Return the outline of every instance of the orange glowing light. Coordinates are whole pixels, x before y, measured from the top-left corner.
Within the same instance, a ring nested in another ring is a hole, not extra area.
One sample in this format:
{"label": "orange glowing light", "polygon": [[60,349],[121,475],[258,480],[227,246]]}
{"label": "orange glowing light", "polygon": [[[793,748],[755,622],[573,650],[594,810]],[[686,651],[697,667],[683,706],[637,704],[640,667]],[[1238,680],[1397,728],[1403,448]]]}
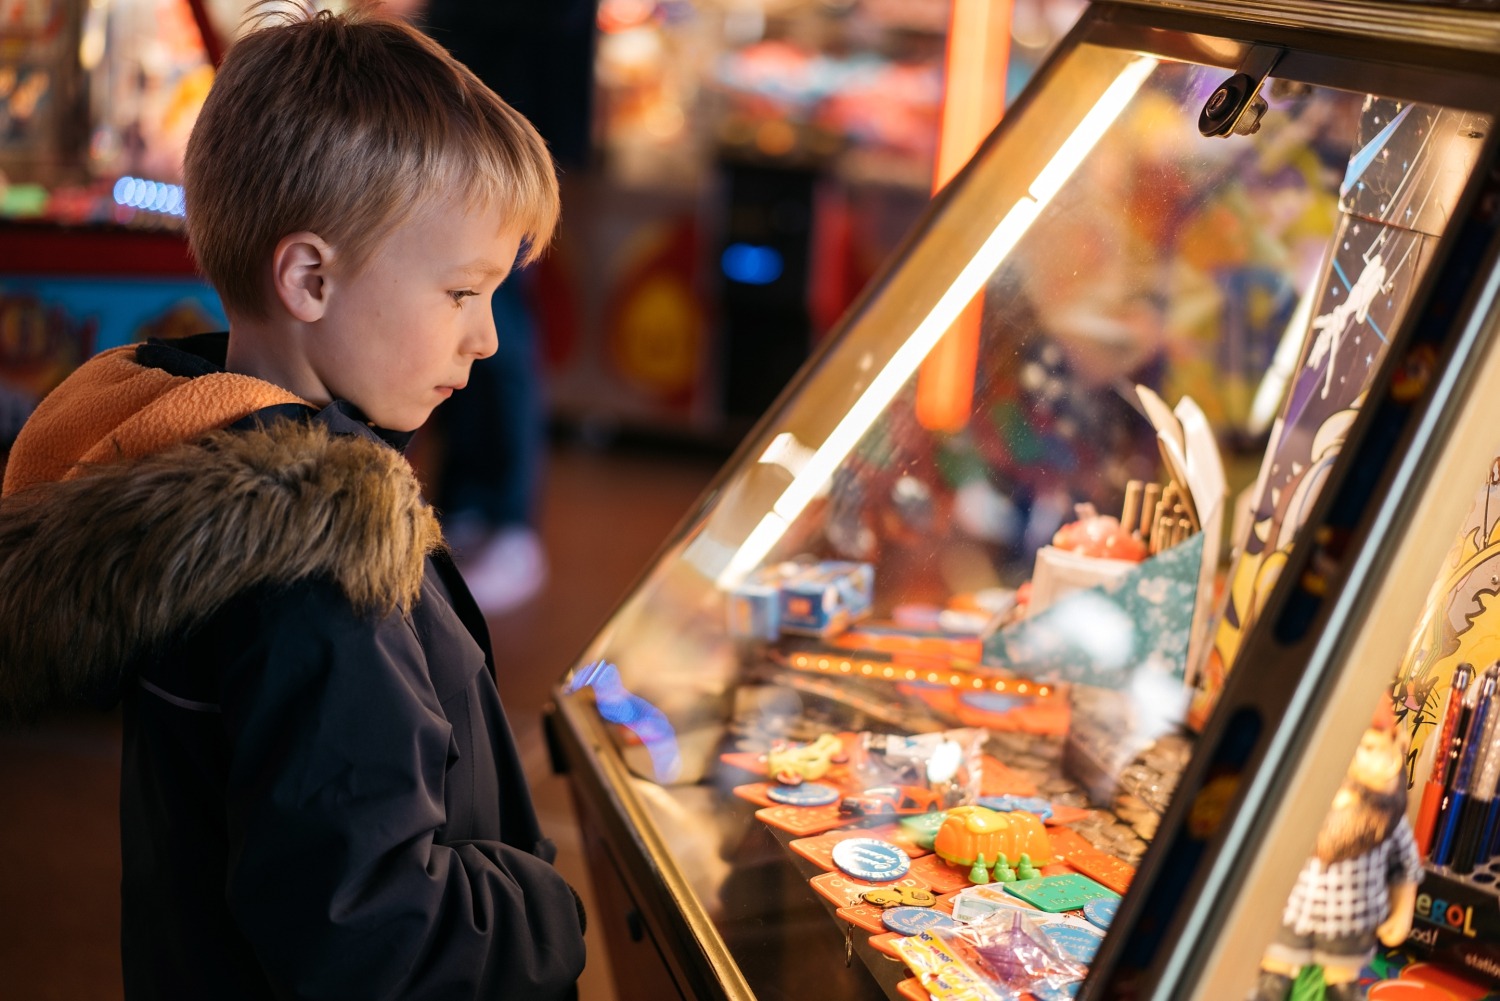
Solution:
{"label": "orange glowing light", "polygon": [[[1002,117],[1013,7],[1013,0],[954,0],[951,10],[945,72],[946,82],[932,190],[939,191],[962,167]],[[972,406],[983,299],[982,293],[973,300],[936,345],[919,370],[915,410],[918,421],[931,431],[960,431],[968,422]]]}

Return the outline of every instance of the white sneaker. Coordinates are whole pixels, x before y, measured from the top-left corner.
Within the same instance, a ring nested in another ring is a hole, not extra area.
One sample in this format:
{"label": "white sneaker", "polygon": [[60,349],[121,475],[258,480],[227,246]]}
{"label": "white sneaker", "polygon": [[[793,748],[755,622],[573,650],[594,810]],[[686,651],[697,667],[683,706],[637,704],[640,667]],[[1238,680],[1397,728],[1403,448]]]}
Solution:
{"label": "white sneaker", "polygon": [[481,611],[488,616],[506,613],[535,598],[546,583],[549,570],[547,558],[538,533],[527,526],[512,526],[495,532],[478,544],[455,553],[461,573]]}

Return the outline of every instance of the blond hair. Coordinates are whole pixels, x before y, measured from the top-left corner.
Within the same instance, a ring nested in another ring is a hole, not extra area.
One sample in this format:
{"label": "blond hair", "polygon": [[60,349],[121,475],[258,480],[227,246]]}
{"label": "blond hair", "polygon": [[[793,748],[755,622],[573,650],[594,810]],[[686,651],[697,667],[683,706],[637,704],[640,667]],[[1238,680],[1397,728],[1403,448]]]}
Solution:
{"label": "blond hair", "polygon": [[348,267],[357,272],[389,232],[440,196],[454,196],[502,214],[507,229],[522,233],[521,264],[535,260],[550,239],[560,210],[553,161],[535,128],[440,46],[404,22],[380,16],[373,2],[355,2],[345,14],[261,3],[250,10],[251,29],[229,51],[190,137],[184,164],[188,237],[195,257],[230,312],[256,319],[267,316],[267,267],[278,241],[290,233],[312,230],[334,247]]}

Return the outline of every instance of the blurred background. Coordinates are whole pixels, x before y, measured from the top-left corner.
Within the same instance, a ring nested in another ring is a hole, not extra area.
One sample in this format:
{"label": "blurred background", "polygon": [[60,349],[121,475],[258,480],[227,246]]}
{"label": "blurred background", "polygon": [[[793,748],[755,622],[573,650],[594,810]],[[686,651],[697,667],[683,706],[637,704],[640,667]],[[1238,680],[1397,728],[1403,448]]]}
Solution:
{"label": "blurred background", "polygon": [[[601,0],[401,0],[388,6],[430,32],[537,125],[561,165],[564,217],[552,251],[496,297],[502,352],[416,443],[412,457],[429,484],[504,655],[498,678],[565,875],[589,892],[564,783],[551,775],[538,720],[550,686],[560,677],[727,455],[898,246],[927,204],[938,168],[954,7],[978,3],[1003,29],[977,80],[999,111],[1081,12],[1084,0]],[[225,328],[218,297],[196,276],[182,234],[181,152],[219,60],[239,29],[245,0],[0,0],[0,461],[35,403],[91,353],[125,343]],[[118,716],[88,712],[0,733],[0,996],[22,998],[118,998]],[[583,997],[612,997],[603,945],[592,941]]]}

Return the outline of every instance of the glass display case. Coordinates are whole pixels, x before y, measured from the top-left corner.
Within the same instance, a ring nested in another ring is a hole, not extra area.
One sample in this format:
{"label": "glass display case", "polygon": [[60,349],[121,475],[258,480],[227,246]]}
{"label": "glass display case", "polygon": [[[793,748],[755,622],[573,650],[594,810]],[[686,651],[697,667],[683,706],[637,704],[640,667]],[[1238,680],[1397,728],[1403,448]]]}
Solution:
{"label": "glass display case", "polygon": [[[1500,389],[1495,339],[1497,188],[1493,121],[1500,104],[1500,17],[1471,5],[1133,0],[1096,3],[721,473],[554,693],[553,749],[575,792],[607,936],[624,997],[1244,997],[1382,689],[1391,690],[1424,600],[1497,441],[1485,408]],[[980,329],[963,427],[933,424],[919,403],[941,341],[965,323]],[[1432,705],[1406,681],[1407,727]]]}

